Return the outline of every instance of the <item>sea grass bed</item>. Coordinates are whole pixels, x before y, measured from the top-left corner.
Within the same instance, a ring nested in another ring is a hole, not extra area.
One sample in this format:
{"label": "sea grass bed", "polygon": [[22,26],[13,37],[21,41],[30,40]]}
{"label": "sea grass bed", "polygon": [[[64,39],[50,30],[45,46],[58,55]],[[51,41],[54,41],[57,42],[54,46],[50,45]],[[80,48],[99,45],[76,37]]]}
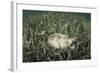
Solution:
{"label": "sea grass bed", "polygon": [[[91,59],[91,14],[89,13],[83,13],[67,12],[63,12],[45,11],[37,11],[27,10],[23,10],[23,43],[22,42],[23,46],[23,61],[24,63],[29,62],[33,62],[50,61],[56,61],[79,60],[84,60]],[[76,40],[72,42],[70,46],[66,48],[60,49],[62,48],[57,49],[53,47],[50,47],[47,42],[50,35],[54,34],[56,33],[63,34],[67,36],[69,38],[76,38]],[[67,59],[68,55],[67,49],[73,48],[72,47],[74,44],[73,50],[70,50],[71,55],[71,59]]]}

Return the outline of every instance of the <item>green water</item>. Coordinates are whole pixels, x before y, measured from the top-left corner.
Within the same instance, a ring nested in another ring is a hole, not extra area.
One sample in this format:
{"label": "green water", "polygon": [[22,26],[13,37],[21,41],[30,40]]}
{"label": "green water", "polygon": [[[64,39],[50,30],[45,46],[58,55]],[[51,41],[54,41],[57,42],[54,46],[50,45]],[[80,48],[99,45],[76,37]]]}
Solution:
{"label": "green water", "polygon": [[26,17],[39,15],[45,15],[49,13],[50,12],[56,13],[67,14],[73,14],[84,17],[86,20],[90,21],[91,19],[91,13],[83,13],[79,12],[81,13],[75,12],[62,12],[50,11],[42,11],[30,10],[23,10],[23,16]]}

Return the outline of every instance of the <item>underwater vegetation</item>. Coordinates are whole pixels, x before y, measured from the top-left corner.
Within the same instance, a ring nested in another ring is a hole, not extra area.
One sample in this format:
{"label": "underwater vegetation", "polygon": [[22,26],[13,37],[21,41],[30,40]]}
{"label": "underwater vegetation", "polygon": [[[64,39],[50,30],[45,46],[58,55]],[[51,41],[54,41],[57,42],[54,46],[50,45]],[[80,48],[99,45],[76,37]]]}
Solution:
{"label": "underwater vegetation", "polygon": [[89,13],[82,13],[66,12],[62,12],[44,11],[37,11],[27,10],[23,10],[23,44],[23,62],[33,62],[50,61],[59,61],[76,60],[84,60],[91,59],[91,14]]}

